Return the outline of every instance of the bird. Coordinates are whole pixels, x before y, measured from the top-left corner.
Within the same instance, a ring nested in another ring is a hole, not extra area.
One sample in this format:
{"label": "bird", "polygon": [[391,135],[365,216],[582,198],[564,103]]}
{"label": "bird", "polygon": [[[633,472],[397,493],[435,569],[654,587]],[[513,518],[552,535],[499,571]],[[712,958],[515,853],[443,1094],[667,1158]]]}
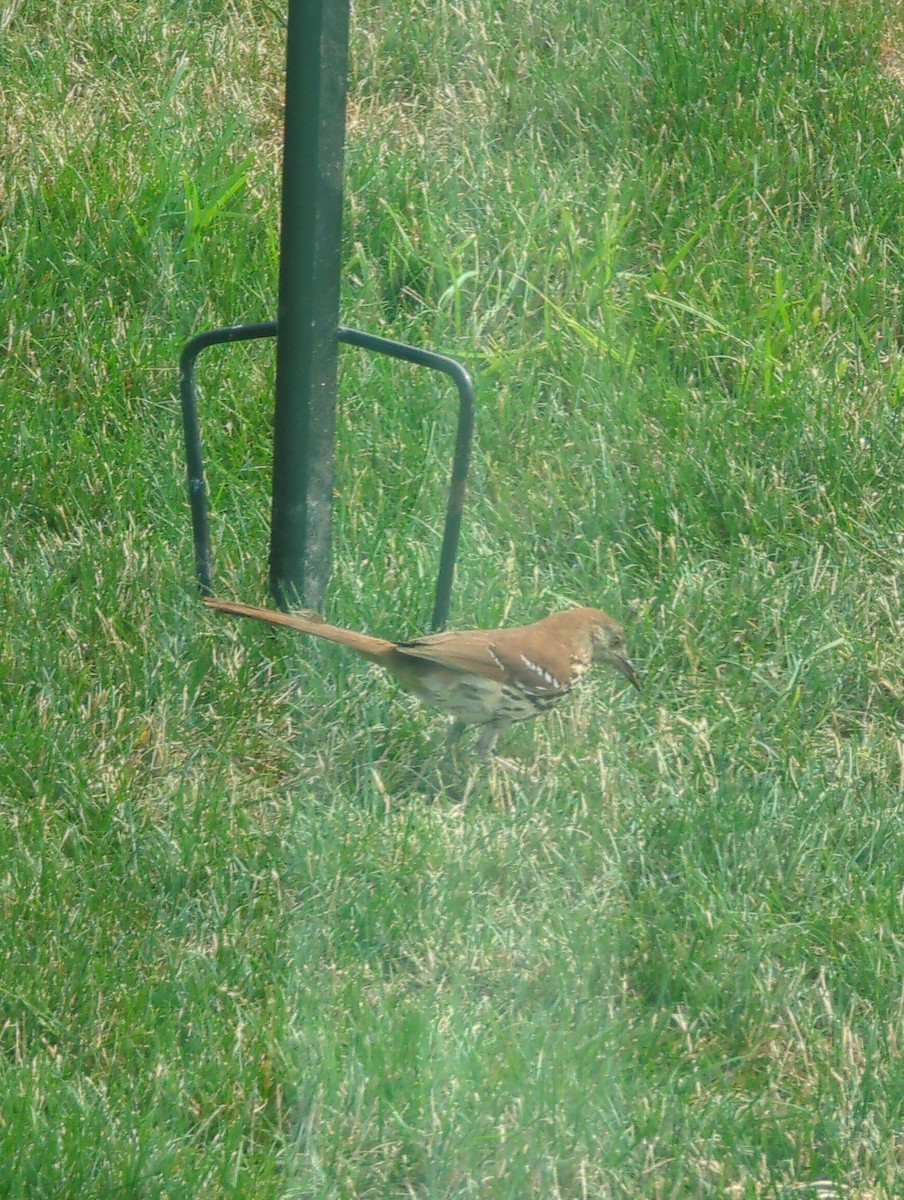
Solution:
{"label": "bird", "polygon": [[468,726],[480,727],[476,753],[483,758],[492,755],[498,736],[514,723],[539,716],[564,701],[594,663],[605,663],[617,670],[638,690],[643,686],[640,675],[627,653],[624,631],[616,620],[597,608],[576,607],[551,614],[526,626],[436,633],[396,642],[330,624],[311,610],[288,613],[207,596],[203,604],[216,611],[289,628],[342,645],[388,671],[405,690],[452,718],[449,734],[450,748]]}

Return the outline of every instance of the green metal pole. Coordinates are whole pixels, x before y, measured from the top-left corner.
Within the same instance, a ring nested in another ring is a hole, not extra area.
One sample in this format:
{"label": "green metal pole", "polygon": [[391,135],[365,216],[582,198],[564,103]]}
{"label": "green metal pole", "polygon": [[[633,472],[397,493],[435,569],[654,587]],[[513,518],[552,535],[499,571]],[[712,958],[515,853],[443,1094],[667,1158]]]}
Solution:
{"label": "green metal pole", "polygon": [[326,590],[330,569],[344,140],[349,14],[349,0],[288,0],[285,112],[270,559],[270,591],[281,608],[300,601],[318,607]]}

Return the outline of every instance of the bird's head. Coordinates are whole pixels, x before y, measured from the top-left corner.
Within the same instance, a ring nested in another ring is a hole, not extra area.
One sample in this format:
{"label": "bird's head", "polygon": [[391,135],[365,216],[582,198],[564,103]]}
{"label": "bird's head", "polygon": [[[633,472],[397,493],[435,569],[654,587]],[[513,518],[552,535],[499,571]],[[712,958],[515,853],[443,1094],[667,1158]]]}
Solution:
{"label": "bird's head", "polygon": [[622,627],[609,615],[599,610],[589,610],[592,614],[591,625],[591,649],[593,661],[608,663],[626,677],[634,687],[640,690],[642,686],[641,677],[627,654],[625,636]]}

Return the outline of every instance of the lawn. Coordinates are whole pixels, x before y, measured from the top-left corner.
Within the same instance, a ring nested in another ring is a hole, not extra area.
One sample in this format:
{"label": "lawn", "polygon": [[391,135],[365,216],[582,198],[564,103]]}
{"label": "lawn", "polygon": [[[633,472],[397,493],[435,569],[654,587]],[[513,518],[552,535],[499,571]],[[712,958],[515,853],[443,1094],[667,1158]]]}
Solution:
{"label": "lawn", "polygon": [[[814,0],[459,0],[359,0],[352,18],[342,322],[459,357],[477,380],[480,418],[450,625],[518,624],[574,602],[602,606],[622,621],[647,685],[640,696],[603,671],[553,715],[510,730],[499,748],[517,770],[466,761],[451,775],[438,769],[443,723],[342,649],[205,612],[194,588],[176,376],[179,348],[194,331],[275,317],[284,6],[237,0],[10,2],[0,13],[0,437],[0,599],[0,1196],[274,1200],[778,1197],[877,1200],[904,1196],[904,318],[904,34],[892,4]],[[428,372],[342,349],[333,576],[325,612],[332,621],[387,636],[411,636],[429,624],[454,426],[455,395]],[[273,343],[206,351],[199,368],[218,592],[265,602]]]}

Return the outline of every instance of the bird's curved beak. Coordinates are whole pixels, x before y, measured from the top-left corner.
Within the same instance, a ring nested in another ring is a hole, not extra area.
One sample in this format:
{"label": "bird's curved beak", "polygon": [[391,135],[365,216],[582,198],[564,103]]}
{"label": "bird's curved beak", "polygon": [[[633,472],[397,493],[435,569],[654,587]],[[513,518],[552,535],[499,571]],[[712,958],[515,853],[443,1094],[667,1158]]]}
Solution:
{"label": "bird's curved beak", "polygon": [[612,664],[619,672],[623,674],[638,691],[642,689],[642,679],[630,658],[620,655],[614,655],[611,660]]}

